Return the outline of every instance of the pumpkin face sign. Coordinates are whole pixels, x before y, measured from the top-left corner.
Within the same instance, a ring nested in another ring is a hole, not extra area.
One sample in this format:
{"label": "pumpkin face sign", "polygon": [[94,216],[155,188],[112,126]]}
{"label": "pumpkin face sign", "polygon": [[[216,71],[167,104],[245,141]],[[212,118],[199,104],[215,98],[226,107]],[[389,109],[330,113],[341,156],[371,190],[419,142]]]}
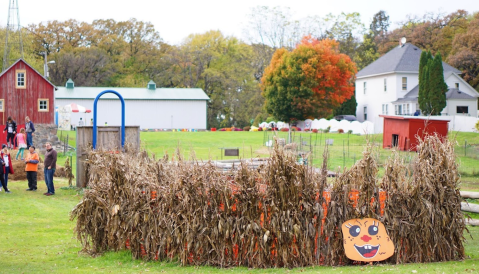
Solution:
{"label": "pumpkin face sign", "polygon": [[385,260],[394,254],[394,244],[387,234],[385,227],[380,221],[370,218],[366,218],[364,219],[354,219],[346,221],[342,224],[343,242],[346,255],[351,260],[368,262]]}

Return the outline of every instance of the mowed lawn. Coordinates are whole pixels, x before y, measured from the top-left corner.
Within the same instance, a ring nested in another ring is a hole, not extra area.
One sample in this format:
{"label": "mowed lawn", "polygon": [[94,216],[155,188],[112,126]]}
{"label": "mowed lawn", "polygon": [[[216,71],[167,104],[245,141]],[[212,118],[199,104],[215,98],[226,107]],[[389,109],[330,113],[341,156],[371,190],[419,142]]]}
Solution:
{"label": "mowed lawn", "polygon": [[467,257],[465,261],[422,264],[360,266],[348,267],[316,267],[289,269],[250,269],[243,267],[224,269],[213,267],[183,267],[175,262],[144,262],[140,260],[132,260],[130,251],[111,252],[95,257],[80,252],[82,247],[74,237],[73,230],[76,223],[69,220],[69,214],[71,210],[82,198],[75,190],[59,188],[68,184],[65,180],[56,180],[57,191],[55,196],[47,197],[41,194],[46,191],[44,181],[39,182],[39,188],[37,192],[25,192],[27,183],[23,181],[9,182],[12,194],[0,193],[0,273],[302,273],[417,273],[462,273],[475,273],[479,268],[479,227],[469,227],[474,239],[466,235],[466,251]]}
{"label": "mowed lawn", "polygon": [[[67,181],[56,179],[57,194],[49,198],[41,194],[47,191],[44,182],[39,181],[39,191],[31,193],[25,191],[27,185],[26,181],[8,182],[13,194],[0,193],[0,273],[151,273],[222,273],[226,272],[235,273],[345,273],[350,272],[387,273],[473,273],[479,271],[479,227],[468,227],[474,239],[466,234],[466,251],[467,257],[466,261],[422,264],[361,266],[349,267],[319,267],[288,269],[250,269],[243,267],[224,269],[213,267],[183,267],[174,262],[144,262],[140,260],[132,260],[130,251],[111,252],[95,257],[80,252],[82,248],[73,233],[75,222],[69,221],[69,213],[82,197],[76,190],[59,188],[67,186]],[[244,158],[249,158],[248,150],[253,157],[263,157],[268,155],[268,149],[263,146],[264,132],[141,132],[142,147],[160,157],[166,152],[171,156],[178,146],[186,156],[194,149],[197,158],[206,159],[221,159],[219,147],[240,147],[240,154],[245,153]],[[472,177],[462,184],[465,189],[479,192],[479,181]],[[365,142],[364,136],[356,136],[358,142]],[[67,157],[61,157],[58,162],[63,162]]]}

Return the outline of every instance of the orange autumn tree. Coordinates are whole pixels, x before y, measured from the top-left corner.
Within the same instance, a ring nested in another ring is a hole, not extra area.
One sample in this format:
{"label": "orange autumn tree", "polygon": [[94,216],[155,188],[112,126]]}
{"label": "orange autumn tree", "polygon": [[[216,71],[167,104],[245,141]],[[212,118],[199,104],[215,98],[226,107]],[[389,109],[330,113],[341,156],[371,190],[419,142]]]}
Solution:
{"label": "orange autumn tree", "polygon": [[274,54],[270,64],[265,70],[261,83],[262,93],[266,100],[265,107],[269,114],[282,121],[303,120],[309,118],[327,117],[332,111],[354,95],[354,85],[355,75],[357,71],[356,66],[347,55],[339,53],[339,43],[328,39],[319,41],[307,35],[293,51],[289,52],[285,49],[278,49]]}

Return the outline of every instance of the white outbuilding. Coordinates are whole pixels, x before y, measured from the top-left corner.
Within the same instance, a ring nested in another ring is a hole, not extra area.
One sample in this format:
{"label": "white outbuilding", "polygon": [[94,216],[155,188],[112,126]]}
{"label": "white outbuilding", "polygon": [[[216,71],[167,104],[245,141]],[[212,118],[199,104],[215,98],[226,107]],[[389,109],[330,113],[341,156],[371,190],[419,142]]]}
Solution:
{"label": "white outbuilding", "polygon": [[[55,92],[55,106],[58,107],[74,103],[93,110],[94,100],[99,93],[106,90],[114,90],[121,94],[125,101],[126,125],[138,125],[142,129],[190,129],[203,130],[207,128],[207,103],[210,98],[206,94],[201,88],[156,88],[156,84],[151,80],[145,88],[105,87],[75,87],[73,82],[70,78],[67,82],[65,87],[59,87]],[[121,125],[121,103],[117,96],[108,92],[102,96],[98,103],[97,110],[98,125]],[[71,125],[78,126],[81,117],[85,125],[89,125],[94,113],[80,113],[71,115]]]}

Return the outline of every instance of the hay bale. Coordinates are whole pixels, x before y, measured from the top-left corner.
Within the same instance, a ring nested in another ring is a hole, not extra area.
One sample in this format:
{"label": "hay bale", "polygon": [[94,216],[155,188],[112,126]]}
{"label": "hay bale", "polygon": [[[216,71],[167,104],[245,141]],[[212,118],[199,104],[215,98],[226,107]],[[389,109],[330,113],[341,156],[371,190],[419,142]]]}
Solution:
{"label": "hay bale", "polygon": [[[9,180],[14,180],[18,181],[23,180],[27,180],[26,176],[26,172],[25,169],[26,165],[24,161],[12,159],[12,164],[14,172],[14,174],[10,174],[9,176]],[[43,163],[39,163],[38,165],[37,178],[38,181],[43,181],[44,179],[44,174],[43,170],[44,168]]]}
{"label": "hay bale", "polygon": [[[9,180],[13,180],[18,181],[27,180],[26,176],[26,172],[25,169],[26,165],[24,161],[12,159],[12,164],[14,172],[14,174],[10,174],[9,176]],[[60,166],[57,163],[57,168],[54,175],[56,177],[68,178],[64,167]],[[37,179],[39,181],[43,181],[44,179],[44,167],[43,162],[42,162],[38,164]]]}

